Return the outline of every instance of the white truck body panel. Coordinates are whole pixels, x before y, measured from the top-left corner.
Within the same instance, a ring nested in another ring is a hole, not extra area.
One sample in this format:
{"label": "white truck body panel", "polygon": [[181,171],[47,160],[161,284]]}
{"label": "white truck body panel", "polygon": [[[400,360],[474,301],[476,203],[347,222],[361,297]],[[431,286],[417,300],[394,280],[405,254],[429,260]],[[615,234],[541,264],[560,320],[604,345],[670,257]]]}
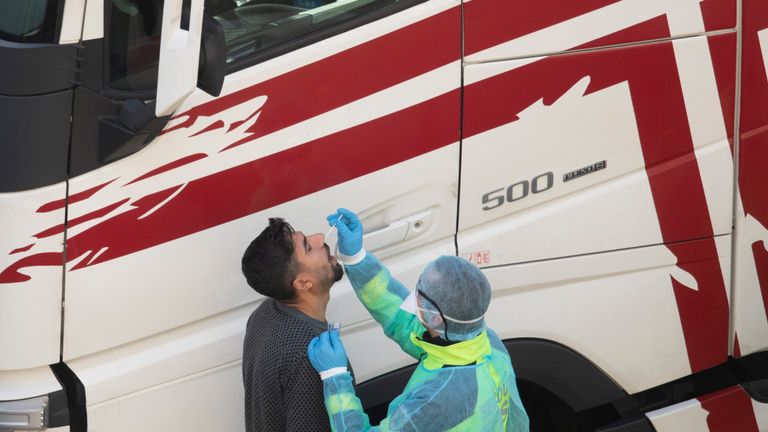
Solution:
{"label": "white truck body panel", "polygon": [[[14,349],[3,350],[0,360],[0,370],[31,369],[57,362],[59,357],[61,326],[62,271],[49,265],[64,261],[62,254],[64,234],[63,224],[65,220],[64,201],[66,194],[66,184],[58,184],[28,192],[0,194],[0,216],[7,228],[0,237],[0,248],[12,253],[2,255],[0,265],[2,272],[15,282],[4,284],[0,292],[0,304],[7,305],[0,315],[0,338],[4,345]],[[19,272],[15,271],[14,263],[29,256],[28,262],[34,265]],[[59,200],[61,204],[58,208],[40,208],[43,203]],[[42,250],[50,253],[38,258],[33,256]],[[33,320],[28,319],[31,313],[35,316]]]}
{"label": "white truck body panel", "polygon": [[[47,365],[64,361],[86,388],[89,431],[243,430],[241,358],[246,319],[263,299],[245,284],[240,269],[241,254],[271,217],[282,217],[306,234],[327,231],[324,216],[343,206],[358,212],[366,229],[366,244],[407,287],[414,287],[421,270],[439,254],[463,256],[483,269],[494,290],[487,321],[503,340],[537,339],[564,346],[585,359],[630,395],[768,348],[767,223],[760,194],[754,192],[765,158],[759,151],[764,125],[750,96],[768,88],[768,27],[737,19],[735,0],[586,0],[553,7],[548,0],[430,0],[228,74],[218,98],[197,89],[185,98],[196,62],[161,66],[159,114],[174,113],[162,132],[138,152],[50,187],[0,195],[0,221],[14,228],[0,235],[0,259],[0,305],[14,304],[0,315],[0,340],[12,348],[0,355],[0,402],[61,390]],[[332,289],[327,318],[343,324],[342,334],[358,383],[371,380],[413,363],[369,317],[345,278]],[[717,422],[737,412],[760,431],[768,431],[768,406],[752,399],[738,386],[645,414],[657,431],[721,431]],[[65,1],[60,44],[95,40],[110,34],[104,11],[114,5],[92,0]],[[765,68],[765,81],[737,77],[737,30],[752,40],[743,53],[745,69]],[[160,58],[190,35],[176,28],[176,39],[163,38]],[[768,6],[744,0],[746,10],[768,14]],[[199,31],[200,2],[195,1],[192,30]],[[739,110],[751,129],[738,130]],[[739,160],[738,141],[752,154]],[[379,71],[359,67],[379,63]]]}

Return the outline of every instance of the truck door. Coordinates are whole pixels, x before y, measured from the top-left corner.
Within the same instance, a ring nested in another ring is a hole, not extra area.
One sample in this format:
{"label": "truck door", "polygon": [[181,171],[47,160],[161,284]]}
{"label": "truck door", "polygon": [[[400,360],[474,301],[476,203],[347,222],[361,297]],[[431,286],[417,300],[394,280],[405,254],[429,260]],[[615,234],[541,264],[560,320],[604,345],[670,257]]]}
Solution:
{"label": "truck door", "polygon": [[[62,274],[68,149],[77,47],[59,40],[61,17],[57,14],[64,1],[43,0],[31,2],[8,2],[0,5],[0,117],[0,309],[0,412],[14,411],[46,412],[46,406],[56,406],[52,393],[62,388],[49,366],[59,362],[61,343]],[[49,416],[41,414],[25,423],[21,416],[0,415],[0,429],[41,425]],[[44,424],[55,427],[59,422],[52,420]]]}
{"label": "truck door", "polygon": [[[206,3],[206,14],[224,34],[227,75],[219,98],[196,90],[175,112],[159,134],[117,149],[108,146],[114,124],[82,132],[82,141],[73,144],[72,164],[79,170],[70,181],[63,357],[83,382],[87,394],[89,430],[240,430],[242,426],[242,390],[240,360],[245,321],[260,300],[240,275],[240,259],[246,246],[266,226],[268,217],[283,217],[304,233],[326,232],[325,216],[342,205],[359,212],[367,228],[366,247],[381,256],[406,283],[412,283],[425,264],[439,254],[455,254],[460,112],[460,6],[458,0],[392,1],[241,2],[224,0]],[[92,104],[106,97],[138,112],[149,104],[157,71],[161,2],[107,1],[101,51],[104,61],[103,88],[88,95]],[[359,382],[408,363],[408,359],[388,342],[359,305],[346,281],[334,288],[328,318],[344,323],[344,338]]]}
{"label": "truck door", "polygon": [[765,169],[765,162],[768,158],[768,112],[765,108],[768,97],[768,6],[765,2],[744,1],[742,48],[741,104],[739,122],[740,126],[738,188],[734,222],[735,227],[734,242],[734,330],[733,355],[737,358],[768,348],[768,201],[765,194],[765,186],[768,182],[768,173]]}
{"label": "truck door", "polygon": [[499,1],[465,1],[465,43],[463,136],[458,253],[486,268],[497,296],[492,305],[491,324],[505,337],[529,337],[553,340],[583,354],[630,393],[725,362],[728,352],[730,258],[733,161],[729,144],[733,136],[736,3],[732,1],[679,2],[594,0],[582,3]]}

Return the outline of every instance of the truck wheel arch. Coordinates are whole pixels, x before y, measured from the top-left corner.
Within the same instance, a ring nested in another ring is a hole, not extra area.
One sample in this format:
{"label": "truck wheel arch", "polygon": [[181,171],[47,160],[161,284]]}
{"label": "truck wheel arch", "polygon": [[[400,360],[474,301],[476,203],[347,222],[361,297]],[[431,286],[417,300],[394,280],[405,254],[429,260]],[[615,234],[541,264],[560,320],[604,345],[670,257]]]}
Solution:
{"label": "truck wheel arch", "polygon": [[504,343],[510,354],[517,378],[538,385],[564,401],[572,409],[577,412],[615,401],[626,397],[627,393],[605,373],[591,362],[575,351],[561,344],[547,340],[534,338],[506,339]]}

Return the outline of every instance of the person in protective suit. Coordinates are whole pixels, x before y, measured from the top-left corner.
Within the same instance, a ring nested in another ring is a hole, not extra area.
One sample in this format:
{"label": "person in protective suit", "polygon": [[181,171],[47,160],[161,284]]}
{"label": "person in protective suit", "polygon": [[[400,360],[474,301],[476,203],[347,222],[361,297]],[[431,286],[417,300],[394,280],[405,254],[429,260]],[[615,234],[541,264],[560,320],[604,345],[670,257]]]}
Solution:
{"label": "person in protective suit", "polygon": [[320,373],[323,383],[325,405],[333,431],[497,431],[520,432],[529,430],[529,421],[519,395],[510,358],[498,335],[485,326],[484,315],[490,303],[490,285],[484,274],[469,261],[453,256],[443,256],[430,263],[420,276],[415,290],[411,293],[371,254],[362,248],[363,227],[355,214],[347,209],[338,209],[337,213],[328,216],[329,224],[337,223],[341,261],[359,299],[383,329],[385,334],[419,362],[404,391],[389,404],[387,416],[378,426],[372,427],[356,395],[351,376],[347,369],[347,357],[337,330],[322,333],[309,342],[308,355],[311,364]]}

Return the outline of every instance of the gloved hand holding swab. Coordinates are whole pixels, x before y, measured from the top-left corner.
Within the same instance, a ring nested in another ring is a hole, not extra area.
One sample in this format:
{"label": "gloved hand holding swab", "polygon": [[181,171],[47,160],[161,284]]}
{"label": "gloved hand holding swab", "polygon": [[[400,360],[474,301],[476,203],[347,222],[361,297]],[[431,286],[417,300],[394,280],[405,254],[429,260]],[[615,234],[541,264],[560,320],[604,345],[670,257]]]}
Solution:
{"label": "gloved hand holding swab", "polygon": [[325,235],[324,239],[325,238],[327,238],[330,233],[331,233],[338,223],[343,217],[343,215],[340,215],[338,219],[336,221],[329,229]]}
{"label": "gloved hand holding swab", "polygon": [[355,213],[345,208],[339,208],[336,212],[327,216],[326,219],[332,227],[336,227],[338,236],[338,251],[343,256],[352,257],[362,250],[363,227],[359,219]]}

